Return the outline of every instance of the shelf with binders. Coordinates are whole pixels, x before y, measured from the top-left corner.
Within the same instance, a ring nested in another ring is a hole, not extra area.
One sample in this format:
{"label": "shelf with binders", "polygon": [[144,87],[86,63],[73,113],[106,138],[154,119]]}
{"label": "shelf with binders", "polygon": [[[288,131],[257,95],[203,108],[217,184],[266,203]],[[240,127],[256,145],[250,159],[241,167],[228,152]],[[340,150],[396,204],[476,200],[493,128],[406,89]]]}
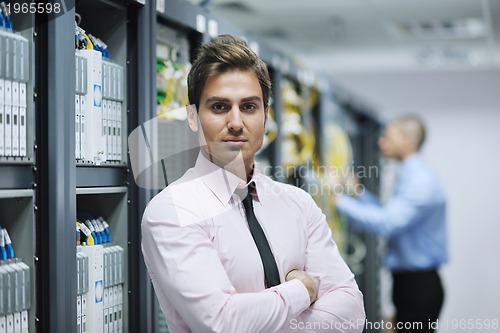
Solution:
{"label": "shelf with binders", "polygon": [[86,1],[77,3],[76,9],[75,46],[76,93],[75,98],[75,155],[78,167],[127,167],[127,121],[128,117],[127,88],[127,6],[121,2],[109,1]]}
{"label": "shelf with binders", "polygon": [[33,100],[34,96],[34,82],[33,77],[34,59],[33,54],[34,46],[33,31],[34,19],[33,15],[24,15],[18,14],[11,17],[12,28],[3,27],[0,21],[0,175],[0,188],[32,188],[34,176],[32,168],[35,164],[35,112]]}
{"label": "shelf with binders", "polygon": [[[76,234],[78,291],[77,300],[77,323],[86,327],[88,333],[100,331],[127,332],[129,323],[127,314],[129,310],[128,297],[129,284],[128,259],[128,193],[126,187],[100,187],[98,188],[77,188],[77,218],[80,225]],[[87,270],[81,263],[87,260]]]}
{"label": "shelf with binders", "polygon": [[3,295],[10,295],[10,297],[3,297],[0,301],[0,331],[5,332],[5,328],[10,328],[14,332],[35,332],[36,314],[36,291],[35,287],[36,275],[36,269],[35,262],[36,258],[35,239],[36,231],[34,198],[35,194],[33,190],[23,189],[25,190],[0,190],[0,288]]}

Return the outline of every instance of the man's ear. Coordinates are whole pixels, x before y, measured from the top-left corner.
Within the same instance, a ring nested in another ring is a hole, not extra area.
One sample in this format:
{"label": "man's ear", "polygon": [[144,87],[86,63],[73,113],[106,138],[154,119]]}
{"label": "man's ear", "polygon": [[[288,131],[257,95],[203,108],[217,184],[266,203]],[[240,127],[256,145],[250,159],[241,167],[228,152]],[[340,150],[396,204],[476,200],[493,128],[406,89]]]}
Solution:
{"label": "man's ear", "polygon": [[197,132],[198,130],[198,114],[196,108],[197,107],[193,104],[191,105],[186,105],[187,114],[188,118],[188,124],[190,128],[193,132]]}
{"label": "man's ear", "polygon": [[264,111],[265,115],[264,123],[264,127],[266,127],[268,116],[270,106],[268,105],[265,109]]}

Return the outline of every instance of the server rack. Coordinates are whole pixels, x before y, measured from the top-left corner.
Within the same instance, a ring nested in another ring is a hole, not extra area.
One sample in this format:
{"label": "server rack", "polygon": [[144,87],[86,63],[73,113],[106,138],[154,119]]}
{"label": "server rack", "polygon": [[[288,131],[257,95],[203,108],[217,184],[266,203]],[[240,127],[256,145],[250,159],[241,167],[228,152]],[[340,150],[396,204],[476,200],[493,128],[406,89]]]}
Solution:
{"label": "server rack", "polygon": [[[30,14],[9,15],[12,22],[12,29],[3,29],[0,33],[0,197],[0,225],[10,236],[14,259],[2,259],[0,263],[2,274],[2,282],[3,293],[9,292],[24,293],[27,297],[28,304],[24,304],[25,317],[21,319],[19,311],[19,298],[14,296],[9,303],[2,301],[1,327],[6,327],[34,331],[36,323],[37,303],[37,290],[34,283],[37,278],[36,233],[37,229],[36,218],[37,183],[35,174],[37,169],[36,142],[37,129],[35,127],[36,110],[33,101],[35,84],[34,59],[32,55],[34,51],[34,28],[35,16]],[[25,263],[29,270],[23,281],[19,280],[18,276],[6,276],[16,260]],[[3,257],[7,248],[7,258],[11,257],[4,234],[1,234]],[[25,287],[21,288],[21,281]]]}
{"label": "server rack", "polygon": [[[37,242],[36,258],[40,273],[36,279],[37,301],[36,332],[77,332],[77,297],[77,271],[75,225],[78,210],[104,217],[113,236],[113,245],[119,245],[123,250],[123,288],[122,331],[130,331],[129,319],[130,304],[129,297],[136,286],[131,284],[129,264],[131,260],[129,229],[131,224],[136,225],[134,211],[130,206],[129,167],[127,156],[126,137],[131,110],[127,95],[135,95],[136,83],[127,79],[136,71],[129,69],[132,61],[137,59],[135,52],[130,50],[129,43],[135,43],[136,26],[132,27],[128,24],[130,19],[136,20],[136,7],[141,8],[140,4],[127,1],[64,1],[64,15],[38,16],[34,31],[37,42],[34,55],[38,88],[34,91],[38,113],[37,121],[36,170],[35,176],[37,186],[36,201],[37,212],[36,218],[39,229],[36,234]],[[75,70],[77,63],[75,59],[75,13],[81,15],[85,29],[106,41],[112,54],[112,61],[123,69],[121,112],[122,129],[120,158],[116,161],[108,161],[99,165],[77,158],[75,133],[77,129],[75,100],[78,74]]]}
{"label": "server rack", "polygon": [[[213,15],[205,9],[182,0],[155,1],[108,0],[64,1],[64,15],[24,15],[22,20],[27,28],[21,33],[29,40],[30,50],[31,75],[27,87],[28,100],[27,113],[27,156],[23,158],[0,158],[0,217],[12,221],[6,225],[15,244],[24,244],[17,252],[31,268],[32,306],[29,313],[30,331],[43,332],[77,332],[77,272],[74,222],[79,210],[90,211],[107,219],[117,244],[125,249],[126,272],[124,317],[129,318],[124,325],[125,332],[156,332],[160,330],[157,306],[151,284],[142,259],[140,244],[140,219],[144,209],[157,190],[138,187],[131,172],[126,137],[122,136],[122,157],[120,161],[96,166],[89,162],[75,159],[75,84],[75,76],[74,25],[75,12],[82,15],[82,25],[89,31],[105,40],[114,55],[114,60],[125,69],[125,96],[122,116],[127,134],[156,115],[156,37],[160,24],[179,31],[187,38],[190,48],[190,58],[199,44],[222,32],[243,35],[269,66],[273,82],[273,104],[277,124],[282,122],[283,101],[280,92],[283,77],[301,82],[304,78],[299,69],[283,55],[274,51],[256,37]],[[274,169],[283,166],[282,130],[279,126],[276,140],[262,153]],[[320,125],[323,113],[321,101],[311,115]]]}
{"label": "server rack", "polygon": [[[382,125],[370,108],[358,102],[337,96],[341,109],[344,114],[346,125],[353,148],[353,165],[357,168],[361,167],[368,175],[359,180],[367,190],[375,194],[379,194],[380,186],[380,180],[379,175],[380,169],[379,156],[377,142]],[[366,315],[369,322],[380,322],[382,318],[380,309],[381,305],[380,292],[380,274],[382,263],[380,249],[380,236],[369,233],[349,230],[350,245],[349,243],[349,251],[351,255],[358,251],[362,253],[353,255],[357,265],[356,278],[364,297]],[[372,333],[380,332],[379,329],[371,328],[364,331]],[[374,170],[375,174],[370,173]]]}

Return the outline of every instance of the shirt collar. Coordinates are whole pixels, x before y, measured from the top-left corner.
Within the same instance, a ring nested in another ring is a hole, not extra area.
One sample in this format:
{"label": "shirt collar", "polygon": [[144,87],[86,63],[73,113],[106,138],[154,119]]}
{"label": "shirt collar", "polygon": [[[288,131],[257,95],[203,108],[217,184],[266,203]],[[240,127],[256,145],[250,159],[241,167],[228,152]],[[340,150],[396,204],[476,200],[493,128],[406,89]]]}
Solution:
{"label": "shirt collar", "polygon": [[420,161],[422,161],[422,157],[420,153],[417,152],[409,156],[405,159],[402,162],[399,169],[399,175],[401,176],[412,170],[420,165]]}
{"label": "shirt collar", "polygon": [[417,152],[409,156],[402,161],[402,167],[407,167],[416,163],[422,159],[422,158],[421,154]]}
{"label": "shirt collar", "polygon": [[[255,170],[251,181],[248,183],[234,174],[209,161],[200,151],[194,168],[197,175],[203,182],[214,194],[225,207],[229,202],[232,196],[237,189],[243,190],[249,188],[250,183],[255,183],[255,180],[259,178]],[[253,192],[254,198],[258,199],[257,194],[257,185],[255,185],[255,191]]]}

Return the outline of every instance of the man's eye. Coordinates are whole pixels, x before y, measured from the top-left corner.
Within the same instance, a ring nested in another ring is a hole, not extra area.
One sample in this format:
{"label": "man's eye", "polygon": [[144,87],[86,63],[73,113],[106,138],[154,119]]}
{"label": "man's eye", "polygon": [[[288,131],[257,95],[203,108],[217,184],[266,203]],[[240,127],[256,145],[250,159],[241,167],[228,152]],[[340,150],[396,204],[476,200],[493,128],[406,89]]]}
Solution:
{"label": "man's eye", "polygon": [[249,111],[251,111],[257,109],[257,106],[254,104],[244,104],[242,108],[242,110]]}
{"label": "man's eye", "polygon": [[225,105],[223,104],[217,103],[212,105],[212,109],[216,111],[223,111],[227,109]]}

